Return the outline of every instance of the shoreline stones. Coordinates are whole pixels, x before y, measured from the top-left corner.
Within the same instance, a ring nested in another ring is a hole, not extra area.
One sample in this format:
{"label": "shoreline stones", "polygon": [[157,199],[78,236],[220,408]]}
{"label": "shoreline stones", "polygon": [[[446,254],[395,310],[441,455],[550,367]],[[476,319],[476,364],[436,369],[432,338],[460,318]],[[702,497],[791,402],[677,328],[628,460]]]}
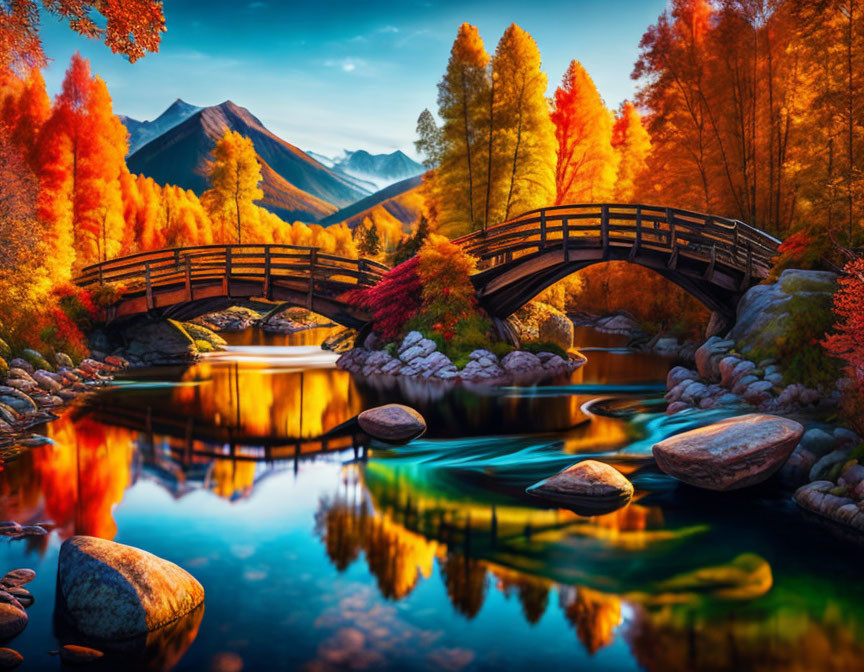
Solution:
{"label": "shoreline stones", "polygon": [[625,505],[632,497],[634,490],[632,483],[615,468],[605,463],[594,460],[584,460],[573,465],[555,475],[529,487],[526,491],[528,494],[562,504],[582,515],[596,515],[613,511]]}
{"label": "shoreline stones", "polygon": [[711,490],[724,491],[742,488],[763,482],[781,467],[794,450],[803,434],[803,428],[799,423],[782,417],[759,414],[748,414],[689,431],[669,438],[653,446],[652,451],[658,466],[662,471],[690,485]]}
{"label": "shoreline stones", "polygon": [[204,589],[193,576],[175,564],[140,549],[93,537],[73,536],[62,543],[58,566],[57,599],[60,612],[71,628],[85,637],[107,642],[132,639],[160,629],[197,609],[204,602]]}
{"label": "shoreline stones", "polygon": [[426,424],[422,415],[411,407],[398,404],[389,404],[361,412],[357,417],[357,421],[361,429],[371,437],[391,444],[404,444],[423,435],[426,430]]}
{"label": "shoreline stones", "polygon": [[[385,349],[381,350],[360,346],[343,353],[336,362],[338,368],[367,377],[376,375],[410,377],[426,380],[474,382],[491,384],[532,383],[566,374],[582,366],[588,360],[580,355],[565,359],[553,353],[543,352],[536,354],[518,350],[509,353],[500,358],[488,350],[478,349],[470,353],[467,363],[461,371],[446,355],[438,350],[435,342],[426,338],[416,330],[407,334],[395,352]],[[374,345],[368,338],[364,346]]]}
{"label": "shoreline stones", "polygon": [[2,647],[0,650],[0,669],[12,669],[18,667],[24,660],[22,655],[18,652],[10,648]]}

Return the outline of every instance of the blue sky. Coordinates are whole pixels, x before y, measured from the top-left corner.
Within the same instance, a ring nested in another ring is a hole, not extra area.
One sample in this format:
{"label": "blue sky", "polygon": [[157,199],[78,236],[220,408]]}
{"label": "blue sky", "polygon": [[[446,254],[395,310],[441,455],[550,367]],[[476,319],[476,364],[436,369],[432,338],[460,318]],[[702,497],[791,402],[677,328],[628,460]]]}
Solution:
{"label": "blue sky", "polygon": [[70,56],[79,49],[108,84],[116,112],[140,119],[153,119],[177,97],[200,106],[217,104],[228,99],[248,108],[274,132],[302,148],[332,154],[344,148],[388,152],[399,148],[412,155],[416,117],[425,106],[435,111],[437,90],[459,24],[465,20],[478,26],[490,54],[507,25],[514,21],[532,34],[539,46],[552,91],[572,58],[584,63],[610,108],[633,95],[634,84],[630,78],[641,35],[664,9],[665,0],[482,1],[406,0],[402,2],[313,0],[304,3],[269,0],[212,0],[207,2],[164,0],[167,25],[160,52],[130,64],[98,42],[79,37],[53,19],[45,18],[42,34],[46,52],[54,61],[45,73],[50,93],[57,93]]}

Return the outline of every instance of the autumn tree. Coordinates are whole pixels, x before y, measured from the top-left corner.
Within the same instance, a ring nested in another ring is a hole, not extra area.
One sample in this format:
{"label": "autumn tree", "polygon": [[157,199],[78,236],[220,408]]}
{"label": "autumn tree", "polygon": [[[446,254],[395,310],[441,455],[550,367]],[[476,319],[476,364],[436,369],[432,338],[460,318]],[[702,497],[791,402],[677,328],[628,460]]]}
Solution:
{"label": "autumn tree", "polygon": [[[261,167],[251,140],[232,130],[228,128],[212,150],[208,171],[211,188],[202,195],[202,201],[215,225],[220,227],[220,240],[226,244],[231,237],[238,243],[242,244],[244,230],[248,236],[255,236],[255,230],[259,224],[260,218],[255,201],[263,199],[263,192],[259,186],[262,179]],[[235,234],[228,234],[229,227],[233,227]]]}
{"label": "autumn tree", "polygon": [[428,109],[424,109],[418,117],[416,132],[418,139],[415,143],[415,147],[417,151],[423,158],[423,165],[427,168],[433,168],[438,165],[441,159],[442,147],[443,139],[441,130],[438,126],[432,114]]}
{"label": "autumn tree", "polygon": [[558,144],[555,173],[556,204],[602,202],[610,199],[614,190],[618,157],[612,146],[612,115],[605,105],[588,73],[580,63],[574,60],[570,64],[561,84],[555,91],[551,118],[554,124]]}
{"label": "autumn tree", "polygon": [[[25,70],[45,66],[46,60],[39,36],[40,13],[59,18],[81,35],[102,40],[115,53],[120,53],[133,62],[147,53],[158,51],[162,33],[166,29],[161,0],[125,0],[121,2],[103,2],[75,0],[14,0],[0,3],[0,67],[14,67]],[[97,19],[93,13],[97,13],[101,16]]]}
{"label": "autumn tree", "polygon": [[451,231],[471,230],[482,221],[482,193],[480,189],[484,169],[477,157],[481,140],[478,134],[481,117],[488,101],[490,84],[487,69],[489,57],[476,27],[465,23],[460,26],[443,79],[438,86],[439,116],[442,120],[440,161],[436,172],[439,197],[438,209],[440,225]]}
{"label": "autumn tree", "polygon": [[[550,119],[546,98],[547,76],[540,70],[541,62],[540,53],[533,38],[516,24],[510,24],[497,46],[492,65],[495,82],[494,126],[492,126],[490,150],[494,146],[496,152],[489,151],[489,172],[487,176],[487,194],[491,194],[493,184],[500,185],[500,198],[487,205],[486,225],[509,219],[513,215],[552,203],[555,192],[554,158],[556,150],[555,128]],[[494,169],[502,174],[493,179],[492,170],[493,163],[500,163]]]}
{"label": "autumn tree", "polygon": [[618,156],[614,198],[616,202],[627,203],[641,199],[637,192],[637,186],[641,181],[647,169],[647,160],[651,149],[650,137],[642,124],[639,112],[630,101],[625,101],[616,115],[612,131],[612,146]]}
{"label": "autumn tree", "polygon": [[104,80],[91,76],[88,62],[77,53],[73,57],[51,115],[40,131],[38,143],[37,173],[40,181],[40,217],[51,227],[56,253],[56,275],[58,280],[68,279],[74,262],[80,266],[114,257],[122,247],[124,226],[120,176],[125,167],[127,132],[112,110],[111,101]]}
{"label": "autumn tree", "polygon": [[376,227],[374,223],[367,226],[359,225],[355,236],[358,240],[358,250],[361,255],[365,257],[373,257],[379,254],[381,250],[381,241]]}

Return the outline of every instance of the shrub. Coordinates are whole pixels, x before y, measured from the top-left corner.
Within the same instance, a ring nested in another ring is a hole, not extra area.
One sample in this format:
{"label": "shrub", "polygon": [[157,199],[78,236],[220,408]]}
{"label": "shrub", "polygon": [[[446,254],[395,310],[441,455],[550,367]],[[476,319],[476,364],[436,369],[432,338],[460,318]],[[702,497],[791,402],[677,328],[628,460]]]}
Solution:
{"label": "shrub", "polygon": [[839,287],[834,296],[833,312],[836,318],[834,325],[834,332],[825,337],[822,344],[828,354],[843,361],[843,374],[848,378],[841,402],[844,414],[850,423],[859,434],[864,434],[864,258],[857,258],[847,263],[844,269],[844,274],[839,280]]}
{"label": "shrub", "polygon": [[344,294],[342,298],[347,303],[370,313],[375,332],[386,341],[393,341],[401,335],[407,322],[415,316],[421,305],[421,282],[417,272],[419,264],[418,258],[414,257],[387,272],[377,284],[370,288],[352,290]]}

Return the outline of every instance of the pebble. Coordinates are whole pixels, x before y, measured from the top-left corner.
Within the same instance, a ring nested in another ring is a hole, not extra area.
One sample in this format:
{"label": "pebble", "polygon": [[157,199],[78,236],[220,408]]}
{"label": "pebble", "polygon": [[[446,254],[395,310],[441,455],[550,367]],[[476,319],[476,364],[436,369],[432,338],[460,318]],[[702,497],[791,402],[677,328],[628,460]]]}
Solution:
{"label": "pebble", "polygon": [[0,669],[12,669],[23,663],[23,656],[15,650],[3,647],[5,648],[0,648]]}
{"label": "pebble", "polygon": [[59,652],[61,660],[65,663],[72,664],[87,664],[92,663],[100,659],[104,656],[104,652],[92,648],[75,645],[64,645]]}
{"label": "pebble", "polygon": [[0,603],[10,604],[18,608],[24,609],[24,607],[17,598],[10,593],[5,590],[0,589]]}
{"label": "pebble", "polygon": [[35,579],[36,575],[34,570],[26,568],[16,569],[9,572],[0,579],[0,584],[9,587],[15,587],[23,585]]}
{"label": "pebble", "polygon": [[17,586],[15,587],[11,587],[5,592],[15,598],[23,607],[28,608],[35,602],[34,598],[31,592],[27,589],[21,586]]}
{"label": "pebble", "polygon": [[0,523],[0,535],[5,536],[16,536],[20,534],[22,529],[21,525],[16,522],[12,521],[5,521]]}
{"label": "pebble", "polygon": [[17,635],[24,630],[28,622],[28,617],[24,610],[12,604],[6,603],[0,603],[0,639],[4,640],[9,639]]}

